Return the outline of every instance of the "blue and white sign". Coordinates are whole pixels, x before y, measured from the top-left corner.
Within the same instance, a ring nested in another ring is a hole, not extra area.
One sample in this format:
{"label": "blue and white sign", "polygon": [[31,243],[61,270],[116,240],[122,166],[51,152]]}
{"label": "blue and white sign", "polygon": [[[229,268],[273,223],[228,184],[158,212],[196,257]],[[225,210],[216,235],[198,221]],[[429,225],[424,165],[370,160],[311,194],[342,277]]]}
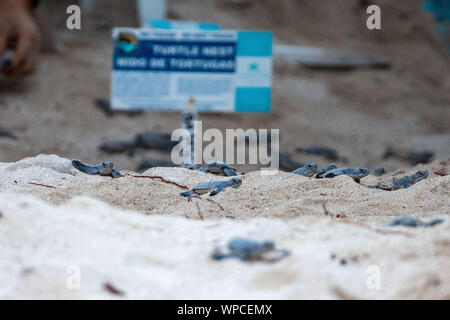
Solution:
{"label": "blue and white sign", "polygon": [[113,32],[114,45],[111,99],[113,109],[120,110],[145,109],[152,110],[182,110],[190,98],[195,98],[195,108],[200,111],[235,112],[268,112],[271,107],[272,47],[272,33],[262,31],[218,31],[115,28]]}
{"label": "blue and white sign", "polygon": [[169,20],[151,19],[149,23],[149,28],[166,29],[177,29],[208,30],[221,30],[220,26],[216,24],[205,22],[174,20]]}

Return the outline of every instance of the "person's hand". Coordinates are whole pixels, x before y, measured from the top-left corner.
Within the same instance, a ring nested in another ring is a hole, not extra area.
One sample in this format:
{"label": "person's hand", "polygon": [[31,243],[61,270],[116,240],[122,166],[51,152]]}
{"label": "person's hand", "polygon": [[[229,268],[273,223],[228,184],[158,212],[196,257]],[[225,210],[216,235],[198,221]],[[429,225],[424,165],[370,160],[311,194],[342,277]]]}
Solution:
{"label": "person's hand", "polygon": [[34,71],[38,53],[40,48],[41,36],[38,28],[35,22],[30,5],[28,0],[4,0],[0,2],[0,58],[9,47],[14,51],[11,63],[8,67],[0,70],[10,75],[20,75],[29,73]]}

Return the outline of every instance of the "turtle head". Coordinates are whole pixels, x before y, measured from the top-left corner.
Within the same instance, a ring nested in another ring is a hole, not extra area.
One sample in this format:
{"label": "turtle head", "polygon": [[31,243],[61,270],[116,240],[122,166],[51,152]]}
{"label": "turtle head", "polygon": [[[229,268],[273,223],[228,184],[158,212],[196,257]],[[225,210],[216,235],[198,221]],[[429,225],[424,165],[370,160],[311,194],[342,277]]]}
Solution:
{"label": "turtle head", "polygon": [[317,171],[317,164],[316,162],[312,162],[307,164],[303,167],[304,172],[303,175],[309,177],[313,176]]}
{"label": "turtle head", "polygon": [[112,162],[110,161],[104,161],[102,165],[104,168],[113,169],[114,166]]}
{"label": "turtle head", "polygon": [[107,175],[111,174],[112,171],[114,166],[112,162],[110,161],[105,161],[99,166],[96,167],[100,170],[100,175]]}
{"label": "turtle head", "polygon": [[369,173],[369,169],[367,168],[358,167],[354,169],[351,176],[354,178],[360,179],[368,175]]}
{"label": "turtle head", "polygon": [[306,168],[307,169],[312,171],[315,172],[317,171],[317,164],[316,162],[312,162],[310,163],[305,166]]}
{"label": "turtle head", "polygon": [[206,162],[207,166],[216,166],[217,162],[213,160],[210,160]]}
{"label": "turtle head", "polygon": [[242,183],[242,179],[240,178],[233,178],[229,180],[231,185],[231,187],[236,188],[238,188]]}
{"label": "turtle head", "polygon": [[262,244],[265,249],[274,249],[275,247],[274,242],[272,241],[264,241]]}
{"label": "turtle head", "polygon": [[423,179],[425,179],[427,178],[429,173],[428,170],[419,170],[415,172],[412,177],[415,182],[417,182]]}

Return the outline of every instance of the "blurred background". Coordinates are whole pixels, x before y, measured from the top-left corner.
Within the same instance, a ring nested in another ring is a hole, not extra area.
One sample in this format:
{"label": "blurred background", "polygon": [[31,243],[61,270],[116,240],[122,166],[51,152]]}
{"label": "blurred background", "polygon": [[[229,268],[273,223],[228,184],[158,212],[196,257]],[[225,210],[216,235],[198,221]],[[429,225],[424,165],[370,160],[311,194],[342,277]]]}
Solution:
{"label": "blurred background", "polygon": [[[450,68],[448,35],[445,22],[430,10],[430,5],[421,0],[374,1],[360,0],[335,1],[293,0],[167,0],[167,19],[215,22],[225,29],[271,30],[274,36],[274,44],[294,45],[349,50],[383,56],[389,61],[389,67],[344,69],[334,68],[308,68],[281,53],[274,56],[272,112],[262,114],[201,114],[204,128],[255,128],[280,129],[282,155],[303,164],[314,159],[322,167],[332,161],[341,166],[366,166],[370,168],[385,167],[388,171],[417,164],[409,155],[428,153],[419,162],[450,157]],[[95,104],[96,98],[109,100],[112,53],[111,27],[139,26],[135,1],[96,0],[89,10],[82,10],[82,30],[67,30],[66,25],[66,8],[77,1],[47,0],[41,5],[50,24],[55,50],[41,54],[36,73],[26,78],[11,78],[0,76],[0,127],[13,133],[17,139],[0,136],[0,162],[8,162],[43,153],[94,163],[110,160],[120,169],[136,170],[143,160],[170,161],[169,152],[154,149],[108,154],[98,148],[104,142],[130,140],[137,134],[147,130],[166,134],[180,127],[180,112],[106,113]],[[381,30],[366,29],[367,8],[371,3],[381,7]],[[312,145],[324,145],[339,152],[338,160],[298,151]]]}

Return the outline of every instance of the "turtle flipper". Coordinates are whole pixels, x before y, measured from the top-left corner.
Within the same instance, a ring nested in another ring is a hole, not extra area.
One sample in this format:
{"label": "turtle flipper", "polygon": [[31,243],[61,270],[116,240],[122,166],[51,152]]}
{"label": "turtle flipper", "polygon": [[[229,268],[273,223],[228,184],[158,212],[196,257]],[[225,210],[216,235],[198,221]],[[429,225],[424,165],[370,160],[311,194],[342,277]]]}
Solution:
{"label": "turtle flipper", "polygon": [[72,163],[73,167],[87,174],[91,174],[91,175],[95,174],[99,174],[99,172],[100,172],[98,168],[91,166],[85,164],[80,161],[76,160],[73,160]]}
{"label": "turtle flipper", "polygon": [[184,197],[188,197],[192,196],[196,194],[196,192],[192,190],[188,190],[190,191],[183,192],[179,194]]}
{"label": "turtle flipper", "polygon": [[112,169],[111,176],[112,178],[116,178],[123,177],[123,176],[120,172],[115,169]]}
{"label": "turtle flipper", "polygon": [[212,259],[215,260],[220,260],[228,258],[234,257],[234,255],[229,253],[224,253],[219,250],[215,250],[211,256]]}
{"label": "turtle flipper", "polygon": [[431,226],[445,222],[444,221],[444,220],[440,218],[437,218],[427,223],[427,226]]}
{"label": "turtle flipper", "polygon": [[210,196],[214,196],[221,192],[221,190],[222,192],[224,188],[222,187],[218,187],[214,189],[209,195]]}
{"label": "turtle flipper", "polygon": [[226,168],[223,170],[226,176],[237,176],[238,174],[237,175],[236,171]]}

